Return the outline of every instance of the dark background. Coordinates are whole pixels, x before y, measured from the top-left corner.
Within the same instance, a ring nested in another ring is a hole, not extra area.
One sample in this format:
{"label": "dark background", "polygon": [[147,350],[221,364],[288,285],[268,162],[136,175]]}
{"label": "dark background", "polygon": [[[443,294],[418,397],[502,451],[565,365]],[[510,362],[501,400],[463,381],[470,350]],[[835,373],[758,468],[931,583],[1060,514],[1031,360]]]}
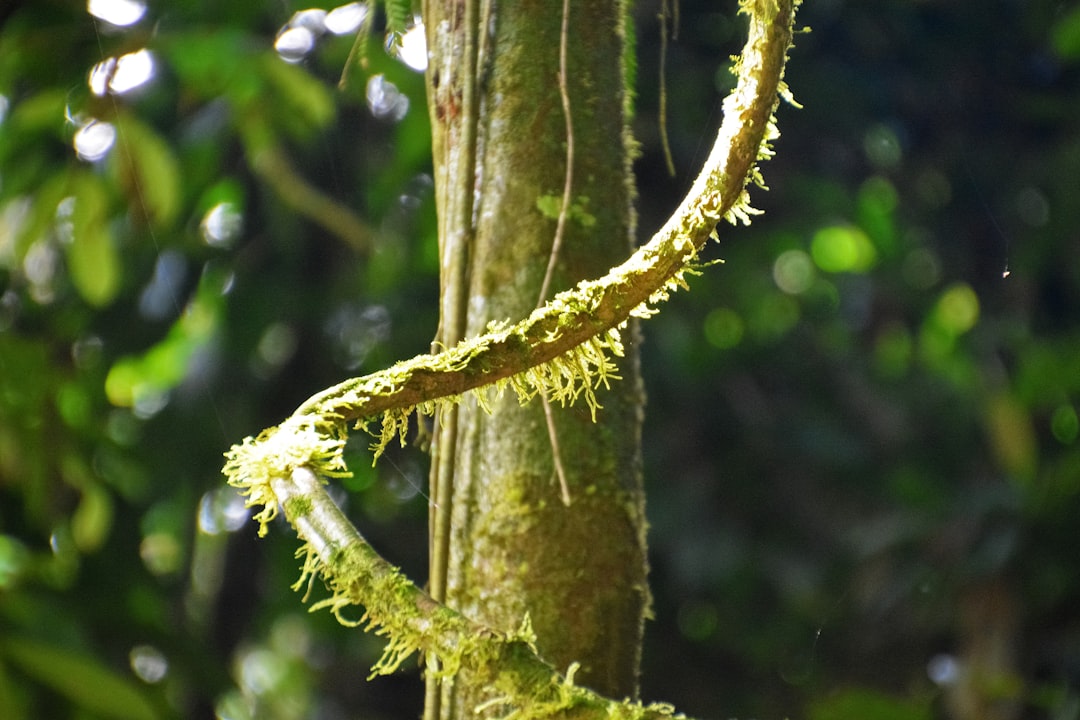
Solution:
{"label": "dark background", "polygon": [[[647,626],[643,699],[670,701],[688,715],[719,718],[1076,718],[1080,713],[1080,489],[1079,132],[1080,9],[1065,1],[808,0],[787,77],[801,109],[781,106],[777,157],[762,168],[771,190],[751,195],[764,214],[748,228],[723,227],[714,265],[644,325],[648,412],[645,436],[655,617]],[[437,281],[428,132],[421,77],[383,54],[379,32],[342,93],[334,90],[352,39],[326,35],[298,66],[275,57],[273,41],[301,4],[183,0],[152,4],[142,21],[122,31],[92,20],[82,3],[47,1],[4,6],[0,26],[0,717],[408,718],[418,716],[422,693],[416,668],[365,683],[382,642],[306,609],[290,586],[298,575],[294,538],[281,526],[260,541],[219,474],[224,449],[286,416],[307,396],[332,383],[426,350],[436,324]],[[659,6],[637,4],[640,233],[646,239],[676,205],[710,146],[743,32],[733,3],[682,2],[667,58],[667,129],[678,174],[666,172],[658,127]],[[374,545],[418,579],[425,575],[426,457],[416,449],[394,450],[373,470],[361,437],[339,498]],[[146,47],[155,54],[153,81],[131,93],[97,98],[86,85],[92,65]],[[294,207],[300,182],[351,211],[366,229],[352,245]],[[118,123],[122,133],[106,160],[77,160],[73,135],[92,118]],[[227,201],[243,226],[224,242],[207,243],[201,228],[208,211]],[[367,77],[381,73],[409,100],[405,116],[365,99]],[[290,163],[267,168],[267,153]]]}

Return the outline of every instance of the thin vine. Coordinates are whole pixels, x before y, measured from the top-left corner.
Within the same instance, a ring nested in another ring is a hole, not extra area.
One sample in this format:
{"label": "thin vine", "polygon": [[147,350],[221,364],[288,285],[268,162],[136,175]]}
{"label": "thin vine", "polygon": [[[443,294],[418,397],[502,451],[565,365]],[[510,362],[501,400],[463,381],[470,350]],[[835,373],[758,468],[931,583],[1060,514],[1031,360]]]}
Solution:
{"label": "thin vine", "polygon": [[523,403],[540,393],[564,405],[583,396],[594,413],[597,406],[594,390],[615,377],[611,357],[622,354],[620,329],[630,317],[649,317],[671,293],[686,286],[686,275],[696,273],[696,253],[715,233],[719,220],[747,224],[758,211],[751,207],[747,185],[765,186],[756,163],[772,156],[771,142],[779,135],[772,115],[779,95],[791,98],[781,78],[785,54],[773,57],[765,53],[790,35],[791,30],[767,19],[777,17],[779,0],[743,0],[740,8],[754,19],[746,49],[734,69],[739,78],[736,88],[724,101],[725,118],[707,163],[678,210],[647,244],[599,280],[587,280],[557,295],[517,324],[491,323],[486,333],[463,341],[442,353],[420,355],[367,376],[351,379],[312,396],[295,411],[294,416],[311,416],[316,424],[346,427],[351,421],[367,431],[379,424],[375,449],[379,454],[395,436],[404,439],[409,417],[416,411],[430,414],[437,406],[450,407],[471,390],[484,407],[492,394],[512,388]]}

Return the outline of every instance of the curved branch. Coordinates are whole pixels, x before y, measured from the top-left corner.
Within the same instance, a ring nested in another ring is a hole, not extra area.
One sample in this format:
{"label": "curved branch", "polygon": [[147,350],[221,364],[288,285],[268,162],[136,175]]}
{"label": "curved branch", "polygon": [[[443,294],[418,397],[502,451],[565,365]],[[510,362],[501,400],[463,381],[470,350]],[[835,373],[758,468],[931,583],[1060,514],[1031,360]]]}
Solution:
{"label": "curved branch", "polygon": [[[722,219],[747,223],[753,213],[746,188],[751,181],[764,188],[755,163],[772,155],[769,142],[778,135],[773,118],[779,95],[790,97],[782,80],[787,51],[791,42],[795,0],[741,0],[741,10],[751,15],[748,41],[737,67],[738,85],[724,101],[724,119],[706,164],[678,209],[649,242],[599,280],[586,281],[558,295],[515,326],[496,328],[439,354],[418,356],[376,373],[346,381],[316,394],[297,409],[296,414],[310,414],[339,421],[362,420],[390,411],[407,410],[441,398],[456,398],[468,391],[507,380],[563,356],[589,341],[598,340],[601,349],[619,351],[617,330],[632,314],[651,315],[648,305],[665,299],[671,290],[684,285],[683,275]],[[547,386],[526,380],[525,395],[548,390]]]}
{"label": "curved branch", "polygon": [[[369,546],[336,506],[313,471],[299,466],[287,477],[274,479],[273,486],[289,520],[306,543],[297,554],[305,556],[304,572],[294,588],[301,588],[317,574],[325,578],[333,596],[311,606],[312,611],[326,606],[346,625],[362,625],[390,639],[382,657],[372,670],[372,675],[392,673],[416,651],[438,657],[440,675],[453,676],[465,665],[478,674],[491,696],[484,704],[507,709],[503,717],[513,717],[515,712],[527,708],[525,717],[603,718],[607,720],[642,720],[672,716],[673,708],[664,704],[644,705],[635,701],[613,701],[573,683],[573,667],[563,676],[538,656],[527,616],[516,633],[499,634],[432,599]],[[343,609],[361,604],[366,610],[357,622],[341,618]]]}
{"label": "curved branch", "polygon": [[767,142],[776,136],[773,114],[778,94],[789,97],[782,81],[797,0],[740,0],[740,10],[750,15],[750,34],[738,69],[738,87],[724,102],[725,118],[706,166],[678,210],[650,241],[604,277],[560,294],[517,325],[499,327],[437,355],[422,355],[366,377],[347,381],[310,398],[283,424],[231,448],[224,470],[231,484],[240,488],[250,506],[262,506],[256,516],[262,535],[281,507],[303,540],[304,570],[297,588],[319,573],[334,594],[311,608],[328,607],[340,618],[343,608],[362,604],[366,613],[358,622],[390,638],[388,647],[373,673],[391,672],[410,654],[418,650],[438,656],[440,672],[450,675],[467,663],[493,690],[484,707],[505,709],[504,717],[647,718],[671,716],[672,708],[608,700],[573,684],[573,666],[564,677],[536,656],[527,617],[518,633],[502,636],[433,600],[372,549],[329,499],[319,478],[348,475],[343,455],[347,420],[365,421],[383,413],[382,447],[401,429],[413,409],[430,410],[434,402],[453,402],[465,392],[487,386],[512,387],[524,398],[540,392],[564,403],[584,394],[595,410],[594,387],[612,377],[613,366],[606,353],[620,353],[618,329],[631,315],[645,316],[693,271],[692,262],[721,219],[748,221],[751,212],[745,187],[751,181],[762,184],[754,163],[772,154]]}

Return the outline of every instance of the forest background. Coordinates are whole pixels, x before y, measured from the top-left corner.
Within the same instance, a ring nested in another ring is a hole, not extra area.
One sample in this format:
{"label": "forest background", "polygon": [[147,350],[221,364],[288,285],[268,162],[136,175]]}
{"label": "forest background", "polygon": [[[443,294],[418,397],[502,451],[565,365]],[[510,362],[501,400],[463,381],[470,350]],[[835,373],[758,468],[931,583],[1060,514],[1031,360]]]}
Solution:
{"label": "forest background", "polygon": [[[787,78],[803,109],[781,107],[777,157],[764,168],[771,190],[753,198],[766,213],[747,229],[722,228],[714,265],[644,325],[643,370],[649,397],[644,439],[655,619],[647,625],[641,694],[695,716],[781,718],[1079,717],[1080,713],[1080,513],[1080,236],[1080,129],[1080,11],[1064,2],[808,1]],[[219,473],[225,448],[282,418],[315,390],[426,350],[437,324],[437,273],[427,117],[421,76],[373,42],[366,71],[349,63],[352,35],[323,33],[307,53],[283,41],[309,4],[173,0],[122,28],[92,17],[81,2],[16,2],[0,12],[0,717],[417,717],[422,696],[417,668],[364,683],[383,643],[300,604],[292,533],[274,531],[263,541]],[[636,116],[639,231],[647,237],[674,208],[709,148],[743,32],[733,3],[679,2],[677,34],[662,43],[659,5],[638,3]],[[360,441],[339,497],[370,541],[417,580],[426,574],[426,455],[414,448],[393,451],[373,470]],[[154,69],[146,82],[123,91],[145,48]],[[662,117],[677,173],[665,169]],[[661,60],[666,64],[665,113],[660,113]],[[976,691],[964,684],[975,668],[986,683]]]}

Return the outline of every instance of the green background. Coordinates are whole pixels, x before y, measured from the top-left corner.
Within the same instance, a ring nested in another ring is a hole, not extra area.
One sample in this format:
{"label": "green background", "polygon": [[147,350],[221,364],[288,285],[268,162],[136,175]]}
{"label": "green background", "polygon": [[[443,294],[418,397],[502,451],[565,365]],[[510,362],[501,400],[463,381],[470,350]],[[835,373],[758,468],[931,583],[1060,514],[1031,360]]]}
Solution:
{"label": "green background", "polygon": [[[781,106],[777,157],[763,168],[771,191],[752,194],[764,214],[749,228],[723,227],[714,265],[645,325],[644,368],[649,396],[645,437],[655,612],[647,630],[642,694],[696,716],[812,719],[949,717],[950,669],[998,663],[982,689],[997,717],[1076,718],[1080,712],[1080,418],[1080,201],[1080,9],[1053,1],[807,0],[787,77],[803,109]],[[130,29],[94,23],[81,2],[33,1],[0,8],[0,717],[407,718],[419,715],[418,670],[364,682],[382,642],[306,611],[292,585],[298,574],[294,538],[281,526],[261,541],[219,474],[225,448],[279,420],[320,388],[426,350],[436,327],[437,272],[428,133],[422,78],[383,52],[380,20],[361,67],[336,91],[352,39],[325,35],[297,66],[275,56],[274,38],[302,5],[289,3],[159,1]],[[659,6],[638,4],[636,137],[641,237],[647,237],[675,206],[710,146],[743,32],[732,3],[683,2],[667,58],[667,128],[678,174],[666,172],[658,127]],[[418,579],[426,572],[426,457],[416,449],[394,450],[373,470],[363,437],[349,445],[355,477],[341,484],[338,496],[372,544]],[[132,94],[95,96],[86,82],[94,64],[145,48],[155,55],[155,78]],[[75,158],[73,135],[92,118],[114,123],[119,139],[106,159],[92,163]],[[368,78],[381,73],[410,103],[402,118],[381,117],[364,97]],[[207,243],[201,225],[221,202],[235,210],[241,227],[223,242]],[[345,218],[345,232],[327,230],[327,218]]]}

